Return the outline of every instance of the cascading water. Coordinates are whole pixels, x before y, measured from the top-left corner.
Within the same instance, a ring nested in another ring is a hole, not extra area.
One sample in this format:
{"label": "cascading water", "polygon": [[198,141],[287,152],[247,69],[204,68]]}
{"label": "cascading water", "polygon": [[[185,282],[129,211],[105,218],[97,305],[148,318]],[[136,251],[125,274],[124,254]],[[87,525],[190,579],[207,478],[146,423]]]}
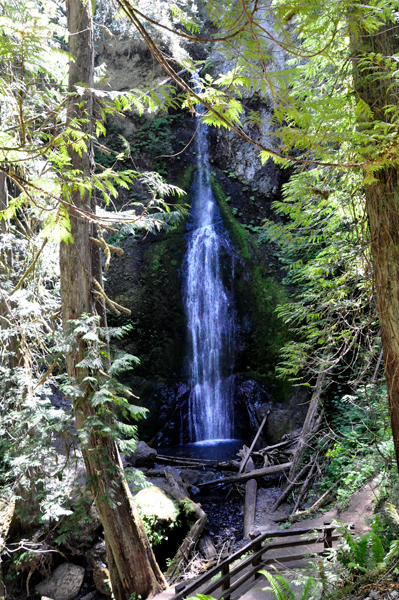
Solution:
{"label": "cascading water", "polygon": [[234,349],[234,314],[231,296],[223,283],[222,272],[222,249],[229,247],[228,236],[223,227],[219,210],[211,188],[207,129],[198,116],[198,131],[196,137],[196,147],[198,166],[192,188],[191,230],[188,237],[188,246],[186,258],[187,274],[185,300],[190,341],[190,393],[189,404],[190,436],[192,441],[213,440],[227,440],[233,436],[233,421],[231,372],[233,364]]}

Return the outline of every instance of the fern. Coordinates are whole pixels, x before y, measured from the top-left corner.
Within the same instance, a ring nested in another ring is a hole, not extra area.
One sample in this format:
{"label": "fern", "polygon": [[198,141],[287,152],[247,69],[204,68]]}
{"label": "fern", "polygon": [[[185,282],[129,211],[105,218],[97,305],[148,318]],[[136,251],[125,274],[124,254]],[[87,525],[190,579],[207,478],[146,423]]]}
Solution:
{"label": "fern", "polygon": [[[281,581],[281,576],[273,575],[269,572],[265,570],[260,570],[259,573],[263,575],[267,579],[270,584],[270,587],[261,588],[263,591],[267,592],[271,591],[275,598],[275,600],[293,600],[294,596],[289,587],[289,583],[287,581],[285,587]],[[287,593],[287,589],[290,591]]]}
{"label": "fern", "polygon": [[373,558],[373,566],[376,567],[383,563],[386,555],[382,542],[380,538],[377,534],[371,534],[372,544],[371,546]]}

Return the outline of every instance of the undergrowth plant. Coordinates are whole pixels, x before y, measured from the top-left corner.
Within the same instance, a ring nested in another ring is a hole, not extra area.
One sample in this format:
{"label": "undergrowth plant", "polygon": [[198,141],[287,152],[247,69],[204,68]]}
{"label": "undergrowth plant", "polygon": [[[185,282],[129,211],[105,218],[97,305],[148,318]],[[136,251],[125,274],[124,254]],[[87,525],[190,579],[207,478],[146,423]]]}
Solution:
{"label": "undergrowth plant", "polygon": [[384,483],[389,480],[391,487],[397,478],[395,470],[391,468],[394,460],[393,444],[386,402],[386,390],[383,384],[371,384],[358,388],[354,394],[336,395],[326,401],[325,406],[326,417],[329,427],[328,432],[319,439],[315,447],[325,455],[324,476],[319,488],[323,493],[336,484],[335,495],[341,509],[347,504],[352,494],[374,475],[378,473],[381,491],[383,495]]}
{"label": "undergrowth plant", "polygon": [[[275,573],[273,574],[266,570],[260,570],[259,573],[263,575],[269,582],[270,586],[261,589],[265,592],[271,592],[276,600],[297,600],[298,596],[295,592],[293,585],[296,583],[290,581],[281,575],[275,567]],[[299,600],[308,600],[316,595],[318,586],[317,580],[313,577],[307,577],[304,582],[304,583]]]}

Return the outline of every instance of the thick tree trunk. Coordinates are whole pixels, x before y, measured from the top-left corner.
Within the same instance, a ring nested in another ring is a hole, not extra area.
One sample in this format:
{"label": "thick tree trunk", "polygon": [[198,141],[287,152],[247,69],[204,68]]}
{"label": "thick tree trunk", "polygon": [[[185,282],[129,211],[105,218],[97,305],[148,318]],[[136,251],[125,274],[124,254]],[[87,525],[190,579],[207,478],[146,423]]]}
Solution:
{"label": "thick tree trunk", "polygon": [[[166,582],[156,562],[126,481],[117,446],[114,440],[95,431],[91,431],[88,442],[81,449],[99,514],[104,529],[106,541],[111,583],[115,600],[128,600],[133,597],[147,598],[165,589]],[[97,246],[91,243],[90,237],[96,237],[96,227],[88,221],[80,218],[71,208],[70,213],[72,244],[61,244],[60,258],[62,314],[64,328],[68,328],[69,320],[78,318],[82,313],[99,314],[105,325],[105,308],[92,297],[93,279],[101,283],[101,263]],[[68,107],[68,123],[75,117],[88,119],[87,130],[90,131],[92,112],[92,101],[89,93],[83,97],[76,96],[75,84],[81,83],[88,87],[93,87],[94,49],[91,11],[93,3],[82,0],[67,0],[68,29],[70,33],[69,50],[74,58],[70,63],[69,82],[70,101]],[[87,151],[80,155],[70,148],[71,166],[89,178],[93,168],[93,157],[91,145],[87,140]],[[78,431],[83,429],[87,418],[94,414],[87,395],[74,401],[75,414]],[[70,190],[70,203],[89,212],[95,213],[95,200],[87,190],[82,197],[79,190]],[[85,348],[81,341],[78,350],[67,357],[68,374],[72,379],[82,377],[76,366],[84,356]]]}
{"label": "thick tree trunk", "polygon": [[[382,158],[380,168],[373,173],[375,181],[365,187],[367,212],[369,223],[375,288],[381,327],[381,331],[390,416],[397,463],[399,468],[399,191],[398,187],[399,179],[398,166],[392,166],[393,156]],[[361,31],[358,37],[352,36],[352,44],[355,88],[358,96],[367,103],[373,113],[373,119],[384,123],[389,122],[389,115],[385,115],[385,107],[389,105],[398,106],[398,93],[397,86],[393,85],[392,73],[393,67],[386,67],[385,58],[391,57],[399,52],[399,40],[396,26],[390,21],[381,27],[380,31],[372,34]],[[374,53],[384,56],[378,66],[374,65],[367,69],[363,65],[359,68],[359,59],[364,53]],[[367,129],[368,123],[360,122],[359,127]]]}

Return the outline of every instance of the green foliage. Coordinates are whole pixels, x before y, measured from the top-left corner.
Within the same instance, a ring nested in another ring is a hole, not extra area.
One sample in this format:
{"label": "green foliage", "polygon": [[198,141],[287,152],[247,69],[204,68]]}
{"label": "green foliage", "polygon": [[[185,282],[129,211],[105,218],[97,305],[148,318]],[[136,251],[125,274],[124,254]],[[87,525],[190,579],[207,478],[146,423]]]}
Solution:
{"label": "green foliage", "polygon": [[371,531],[357,538],[349,532],[345,524],[338,522],[337,529],[342,536],[343,542],[334,553],[336,559],[344,569],[346,569],[352,577],[358,577],[361,573],[365,573],[370,570],[383,567],[387,567],[392,558],[399,553],[399,547],[398,540],[394,540],[390,545],[389,552],[385,550],[381,539],[378,534],[379,530],[379,517],[375,516]]}
{"label": "green foliage", "polygon": [[324,478],[320,485],[320,491],[327,491],[333,484],[338,483],[335,493],[340,506],[344,508],[353,493],[357,490],[376,473],[380,473],[380,486],[383,486],[383,478],[390,478],[391,468],[394,461],[394,454],[386,402],[386,391],[384,386],[368,385],[357,390],[356,394],[342,396],[338,393],[326,403],[326,415],[330,428],[330,433],[322,436],[317,445],[318,450],[325,453]]}
{"label": "green foliage", "polygon": [[65,342],[59,347],[58,352],[75,352],[84,342],[84,357],[76,366],[78,374],[77,379],[69,381],[62,386],[63,391],[74,403],[78,408],[81,397],[86,399],[91,407],[91,414],[85,416],[84,425],[79,430],[79,440],[82,447],[91,445],[90,437],[94,434],[119,440],[119,445],[122,451],[134,451],[135,445],[133,440],[136,436],[136,426],[129,423],[144,418],[147,409],[131,404],[127,399],[133,395],[129,388],[122,384],[116,376],[139,362],[137,358],[129,354],[117,351],[111,355],[109,343],[112,338],[121,338],[130,328],[129,326],[117,327],[99,327],[99,316],[82,314],[80,318],[70,322],[70,328],[66,335]]}
{"label": "green foliage", "polygon": [[96,154],[96,161],[105,168],[113,168],[119,159],[125,167],[127,162],[133,161],[144,153],[148,153],[154,162],[154,169],[161,175],[167,175],[166,165],[161,155],[169,155],[173,154],[173,142],[175,138],[175,134],[172,128],[177,126],[182,123],[183,116],[180,114],[168,115],[167,113],[161,116],[153,118],[143,124],[139,123],[137,130],[133,136],[128,136],[126,139],[121,135],[122,129],[115,126],[111,129],[112,136],[106,138],[105,145]]}
{"label": "green foliage", "polygon": [[364,233],[358,224],[363,218],[363,198],[359,190],[359,177],[354,173],[336,177],[325,169],[313,169],[312,171],[296,172],[284,187],[284,200],[273,203],[274,210],[285,219],[278,223],[267,221],[264,237],[278,245],[280,261],[286,272],[285,282],[287,286],[295,286],[296,295],[293,301],[278,307],[278,313],[295,334],[295,340],[290,342],[282,351],[282,359],[278,370],[281,377],[289,377],[294,381],[305,381],[316,372],[324,370],[332,374],[338,372],[342,376],[346,369],[352,373],[353,381],[360,380],[369,374],[379,353],[378,324],[368,271],[368,252],[359,252],[359,241]]}
{"label": "green foliage", "polygon": [[[263,575],[268,580],[270,587],[261,588],[266,592],[271,592],[276,600],[296,600],[297,597],[290,582],[285,578],[275,569],[275,573],[273,574],[266,570],[260,570],[259,573]],[[308,577],[305,582],[300,598],[300,600],[308,600],[312,595],[312,588],[317,586],[317,581],[312,577]]]}
{"label": "green foliage", "polygon": [[152,515],[141,514],[141,516],[144,527],[146,533],[150,543],[153,547],[159,545],[163,542],[168,540],[170,535],[170,531],[174,529],[175,527],[179,527],[182,523],[177,519],[166,524],[161,525],[156,516]]}

